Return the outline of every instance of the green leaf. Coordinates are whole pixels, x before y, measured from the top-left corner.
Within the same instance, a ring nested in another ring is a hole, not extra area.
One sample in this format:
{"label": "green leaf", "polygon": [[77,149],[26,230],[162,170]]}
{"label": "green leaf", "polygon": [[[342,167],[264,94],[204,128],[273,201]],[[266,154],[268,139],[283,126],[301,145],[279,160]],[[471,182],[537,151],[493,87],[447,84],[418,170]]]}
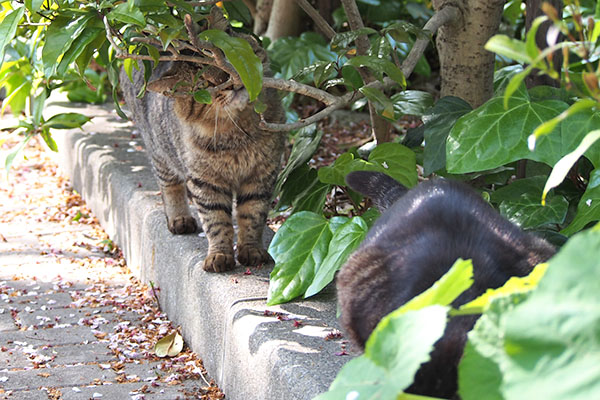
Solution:
{"label": "green leaf", "polygon": [[[305,68],[314,64],[319,61],[330,62],[335,62],[337,59],[337,55],[331,51],[321,35],[314,32],[304,32],[298,37],[287,37],[279,38],[269,46],[268,51],[272,69],[276,71],[275,78],[289,79]],[[303,80],[304,84],[309,82]]]}
{"label": "green leaf", "polygon": [[347,169],[350,164],[355,158],[353,153],[348,152],[340,155],[335,161],[332,165],[319,168],[318,173],[318,177],[321,182],[334,185],[342,186],[346,186],[345,178]]}
{"label": "green leaf", "polygon": [[107,15],[108,20],[111,22],[117,21],[126,24],[133,24],[138,26],[145,27],[146,23],[144,16],[140,9],[133,2],[130,1],[119,4],[115,7]]}
{"label": "green leaf", "polygon": [[58,148],[56,143],[52,137],[50,131],[48,127],[44,126],[41,131],[41,135],[47,145],[49,149],[55,152],[58,152]]}
{"label": "green leaf", "polygon": [[321,183],[316,177],[316,173],[314,173],[312,182],[302,190],[298,196],[293,200],[292,205],[295,213],[301,211],[310,211],[321,214],[326,201],[326,196],[331,189],[330,185]]}
{"label": "green leaf", "polygon": [[598,322],[600,318],[600,299],[598,295],[598,261],[597,256],[600,252],[600,232],[593,230],[572,237],[550,262],[550,266],[538,286],[525,301],[502,315],[501,332],[504,338],[504,346],[500,349],[503,378],[502,391],[507,399],[555,399],[586,400],[600,397],[600,365],[597,361],[600,348],[598,337]]}
{"label": "green leaf", "polygon": [[571,168],[577,161],[600,137],[600,130],[596,130],[588,133],[575,150],[560,159],[553,168],[544,188],[542,198],[542,204],[544,204],[547,193],[553,188],[559,185],[564,179]]}
{"label": "green leaf", "polygon": [[344,83],[351,90],[357,90],[363,86],[364,82],[358,71],[354,67],[348,66],[342,67],[342,75]]}
{"label": "green leaf", "polygon": [[292,149],[286,166],[279,175],[274,192],[276,194],[280,192],[282,187],[290,173],[300,166],[306,163],[310,159],[317,148],[323,135],[323,130],[316,129],[316,124],[312,124],[299,130],[295,135]]}
{"label": "green leaf", "polygon": [[505,400],[500,391],[500,385],[502,381],[502,374],[497,364],[489,358],[481,354],[471,341],[467,341],[459,367],[459,377],[458,381],[460,397],[464,400],[478,400],[482,399],[491,400]]}
{"label": "green leaf", "polygon": [[342,49],[343,51],[351,43],[359,37],[363,35],[369,35],[377,32],[374,29],[366,27],[360,29],[339,33],[334,36],[331,41],[331,49],[335,51]]}
{"label": "green leaf", "polygon": [[335,274],[342,266],[346,261],[349,256],[358,246],[367,234],[368,228],[366,222],[360,217],[356,216],[335,231],[330,242],[326,258],[317,267],[315,276],[310,286],[305,291],[304,298],[312,296],[318,293],[334,279]]}
{"label": "green leaf", "polygon": [[581,230],[590,223],[600,220],[600,169],[594,169],[590,175],[589,181],[588,185],[577,206],[577,212],[572,222],[566,228],[561,231],[562,234],[570,236]]}
{"label": "green leaf", "polygon": [[59,16],[55,18],[47,29],[44,45],[42,52],[42,58],[46,79],[55,75],[58,66],[57,62],[60,56],[64,54],[84,30],[93,16],[89,14],[83,14],[73,19],[66,17]]}
{"label": "green leaf", "polygon": [[199,103],[206,104],[211,104],[212,102],[212,98],[210,92],[207,91],[209,90],[204,89],[200,89],[196,91],[195,91],[193,95],[194,100]]}
{"label": "green leaf", "polygon": [[373,103],[377,111],[385,118],[391,121],[395,121],[394,109],[394,105],[390,99],[379,89],[366,87],[363,87],[358,90]]}
{"label": "green leaf", "polygon": [[56,72],[57,76],[62,77],[66,73],[68,68],[85,50],[88,45],[96,40],[99,35],[104,35],[104,30],[101,28],[94,28],[88,27],[75,39],[63,56],[57,68]]}
{"label": "green leaf", "polygon": [[383,28],[381,32],[384,34],[387,33],[391,35],[396,42],[412,43],[410,35],[416,36],[416,39],[422,39],[427,40],[431,39],[431,33],[419,28],[412,24],[408,22],[404,21],[397,21]]}
{"label": "green leaf", "polygon": [[249,43],[243,39],[229,36],[225,32],[218,30],[207,30],[200,34],[201,39],[212,43],[224,52],[225,56],[239,74],[242,81],[248,92],[250,101],[255,101],[262,88],[262,79],[263,71],[261,62],[252,49]]}
{"label": "green leaf", "polygon": [[520,197],[524,194],[531,196],[537,196],[540,200],[542,194],[544,185],[546,181],[546,176],[541,175],[525,178],[516,180],[505,186],[498,188],[490,193],[490,199],[492,203],[497,204],[506,201],[518,201]]}
{"label": "green leaf", "polygon": [[227,12],[230,20],[233,19],[241,22],[247,26],[252,27],[253,21],[250,11],[247,7],[242,0],[237,0],[233,1],[229,1],[223,2],[223,6]]}
{"label": "green leaf", "polygon": [[375,148],[370,154],[367,161],[357,159],[350,163],[346,169],[344,176],[353,171],[362,170],[378,171],[387,174],[407,187],[411,187],[417,185],[416,156],[414,152],[401,144],[395,143],[382,143]]}
{"label": "green leaf", "polygon": [[8,174],[13,163],[17,156],[21,153],[25,146],[28,142],[34,135],[32,133],[28,134],[14,150],[8,154],[5,160],[5,169],[7,173]]}
{"label": "green leaf", "polygon": [[269,253],[275,261],[275,266],[270,276],[270,280],[267,303],[269,305],[279,304],[293,299],[303,294],[311,283],[314,277],[316,267],[322,263],[326,256],[332,235],[328,221],[323,217],[311,212],[304,211],[292,215],[280,228],[275,235],[269,247]]}
{"label": "green leaf", "polygon": [[424,169],[424,175],[428,175],[445,167],[446,165],[446,140],[450,131],[458,119],[465,114],[471,111],[471,106],[465,101],[457,97],[442,97],[429,112],[423,116],[425,145],[423,165]]}
{"label": "green leaf", "polygon": [[464,260],[459,258],[447,272],[427,290],[412,299],[392,313],[404,313],[409,311],[422,309],[429,306],[436,305],[446,306],[451,304],[455,299],[472,286],[473,282],[473,266],[471,260]]}
{"label": "green leaf", "polygon": [[290,173],[282,187],[279,198],[278,205],[279,207],[284,206],[291,206],[293,202],[295,202],[297,197],[301,195],[307,187],[312,186],[317,178],[317,170],[309,167],[308,164],[302,164],[295,169]]}
{"label": "green leaf", "polygon": [[548,100],[540,102],[530,102],[526,92],[522,92],[522,95],[510,97],[509,108],[505,111],[502,98],[493,98],[480,107],[461,117],[452,128],[448,137],[446,148],[447,166],[448,172],[459,174],[492,169],[523,158],[545,162],[550,165],[565,146],[562,142],[568,140],[567,135],[557,132],[543,138],[534,152],[530,151],[527,145],[527,138],[536,126],[554,117],[567,108],[565,103],[555,100]]}
{"label": "green leaf", "polygon": [[391,95],[391,101],[392,99],[396,119],[400,118],[404,115],[409,115],[422,116],[433,106],[434,102],[433,97],[430,93],[414,90],[407,90]]}
{"label": "green leaf", "polygon": [[60,113],[53,116],[44,122],[43,126],[47,128],[58,129],[69,129],[78,128],[87,122],[88,122],[92,119],[82,114],[70,112],[72,113]]}
{"label": "green leaf", "polygon": [[509,58],[522,63],[532,64],[533,58],[528,55],[526,45],[524,42],[510,38],[505,35],[495,35],[489,39],[484,48],[489,51]]}
{"label": "green leaf", "polygon": [[406,81],[403,73],[396,65],[389,60],[372,56],[357,56],[350,59],[346,62],[346,65],[350,65],[356,68],[362,67],[366,67],[378,73],[384,73],[401,86],[406,88]]}
{"label": "green leaf", "polygon": [[567,213],[569,202],[562,196],[553,196],[542,206],[539,194],[532,195],[528,193],[520,196],[518,200],[504,201],[500,203],[499,210],[502,215],[510,221],[525,230],[538,228],[545,225],[555,224],[559,225],[563,223]]}
{"label": "green leaf", "polygon": [[316,87],[320,87],[322,83],[331,77],[333,72],[335,72],[336,64],[335,62],[323,62],[314,69],[313,75],[314,83]]}
{"label": "green leaf", "polygon": [[546,135],[553,131],[558,124],[569,117],[583,111],[588,110],[594,107],[597,103],[596,101],[589,99],[580,99],[572,105],[566,110],[554,118],[550,120],[545,122],[537,127],[532,134],[535,139],[529,139],[531,144],[531,140],[536,140],[541,136]]}
{"label": "green leaf", "polygon": [[26,7],[20,7],[7,14],[4,18],[0,23],[0,67],[2,64],[4,59],[5,49],[8,44],[14,37],[19,23],[23,16]]}
{"label": "green leaf", "polygon": [[420,310],[399,314],[394,312],[383,318],[373,332],[366,345],[365,354],[350,361],[342,369],[330,387],[328,392],[319,396],[314,400],[365,399],[397,399],[402,392],[413,382],[414,376],[421,364],[428,361],[434,344],[442,335],[446,324],[447,308],[440,306],[431,306]]}
{"label": "green leaf", "polygon": [[534,289],[546,272],[548,267],[548,263],[543,263],[537,265],[529,275],[522,277],[512,276],[501,288],[491,289],[487,289],[486,292],[475,299],[463,305],[459,308],[459,311],[451,314],[457,315],[466,310],[469,313],[483,313],[495,298],[512,295],[518,293],[525,293]]}

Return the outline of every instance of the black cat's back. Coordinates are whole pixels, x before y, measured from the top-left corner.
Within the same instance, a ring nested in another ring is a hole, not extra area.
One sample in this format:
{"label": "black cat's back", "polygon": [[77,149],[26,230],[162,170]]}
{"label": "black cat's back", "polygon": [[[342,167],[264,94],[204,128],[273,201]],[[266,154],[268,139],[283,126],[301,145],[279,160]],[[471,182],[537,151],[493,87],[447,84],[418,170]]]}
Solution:
{"label": "black cat's back", "polygon": [[[542,239],[523,232],[499,214],[476,192],[463,183],[442,179],[426,181],[409,190],[384,174],[362,171],[348,174],[347,181],[351,188],[369,196],[384,212],[371,229],[362,244],[351,256],[337,276],[338,300],[340,304],[342,325],[354,343],[362,348],[374,328],[383,317],[430,287],[451,267],[458,258],[472,259],[474,268],[474,285],[452,303],[456,307],[469,301],[484,293],[487,288],[495,288],[504,284],[510,277],[527,275],[535,265],[546,260],[554,254],[554,248]],[[437,343],[430,362],[421,367],[409,392],[419,394],[451,398],[456,391],[456,368],[466,340],[466,334],[476,321],[475,317],[452,318],[447,327],[444,337]]]}

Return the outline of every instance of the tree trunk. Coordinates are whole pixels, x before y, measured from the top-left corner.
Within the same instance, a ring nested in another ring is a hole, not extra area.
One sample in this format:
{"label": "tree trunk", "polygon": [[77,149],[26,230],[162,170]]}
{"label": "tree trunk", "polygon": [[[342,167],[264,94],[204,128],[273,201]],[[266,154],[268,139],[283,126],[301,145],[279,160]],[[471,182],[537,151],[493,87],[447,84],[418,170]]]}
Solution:
{"label": "tree trunk", "polygon": [[437,46],[440,60],[441,86],[441,96],[456,96],[462,98],[475,108],[487,101],[493,93],[494,54],[484,49],[485,42],[498,31],[505,0],[434,0],[433,4],[436,11],[448,5],[454,5],[462,11],[463,21],[455,24],[442,26],[438,31],[437,40]]}
{"label": "tree trunk", "polygon": [[265,35],[267,37],[273,41],[281,37],[290,36],[296,36],[300,34],[301,23],[301,18],[302,14],[300,9],[295,0],[278,0],[273,2],[268,25]]}

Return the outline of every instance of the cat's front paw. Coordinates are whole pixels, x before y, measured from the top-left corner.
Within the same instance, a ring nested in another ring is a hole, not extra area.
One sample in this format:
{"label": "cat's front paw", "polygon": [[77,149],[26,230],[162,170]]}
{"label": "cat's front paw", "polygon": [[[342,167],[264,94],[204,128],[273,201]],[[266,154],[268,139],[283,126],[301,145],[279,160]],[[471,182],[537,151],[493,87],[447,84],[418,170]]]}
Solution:
{"label": "cat's front paw", "polygon": [[233,269],[235,266],[235,260],[233,254],[224,253],[218,252],[209,253],[205,259],[203,265],[203,270],[210,272],[224,272]]}
{"label": "cat's front paw", "polygon": [[195,233],[198,229],[197,223],[195,219],[191,216],[182,216],[174,218],[168,220],[168,228],[171,233],[176,234],[186,234]]}
{"label": "cat's front paw", "polygon": [[242,245],[238,247],[238,252],[237,259],[239,263],[245,266],[257,266],[262,264],[266,264],[273,263],[273,260],[266,250],[260,247],[253,246],[247,245]]}

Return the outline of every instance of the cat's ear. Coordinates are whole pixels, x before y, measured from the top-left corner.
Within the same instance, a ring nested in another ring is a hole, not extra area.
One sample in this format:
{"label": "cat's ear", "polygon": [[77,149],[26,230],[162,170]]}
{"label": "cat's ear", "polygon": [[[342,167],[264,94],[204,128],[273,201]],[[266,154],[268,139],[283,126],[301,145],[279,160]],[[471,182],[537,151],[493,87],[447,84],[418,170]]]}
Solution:
{"label": "cat's ear", "polygon": [[346,182],[352,189],[362,194],[371,198],[378,209],[382,212],[388,208],[403,195],[407,192],[407,188],[405,187],[389,176],[383,173],[371,171],[356,171],[349,173],[346,177]]}
{"label": "cat's ear", "polygon": [[182,81],[182,78],[176,75],[171,75],[167,76],[163,76],[159,78],[152,81],[148,82],[147,86],[147,90],[159,93],[164,95],[168,97],[173,97],[174,95],[173,90],[178,83],[178,82]]}

